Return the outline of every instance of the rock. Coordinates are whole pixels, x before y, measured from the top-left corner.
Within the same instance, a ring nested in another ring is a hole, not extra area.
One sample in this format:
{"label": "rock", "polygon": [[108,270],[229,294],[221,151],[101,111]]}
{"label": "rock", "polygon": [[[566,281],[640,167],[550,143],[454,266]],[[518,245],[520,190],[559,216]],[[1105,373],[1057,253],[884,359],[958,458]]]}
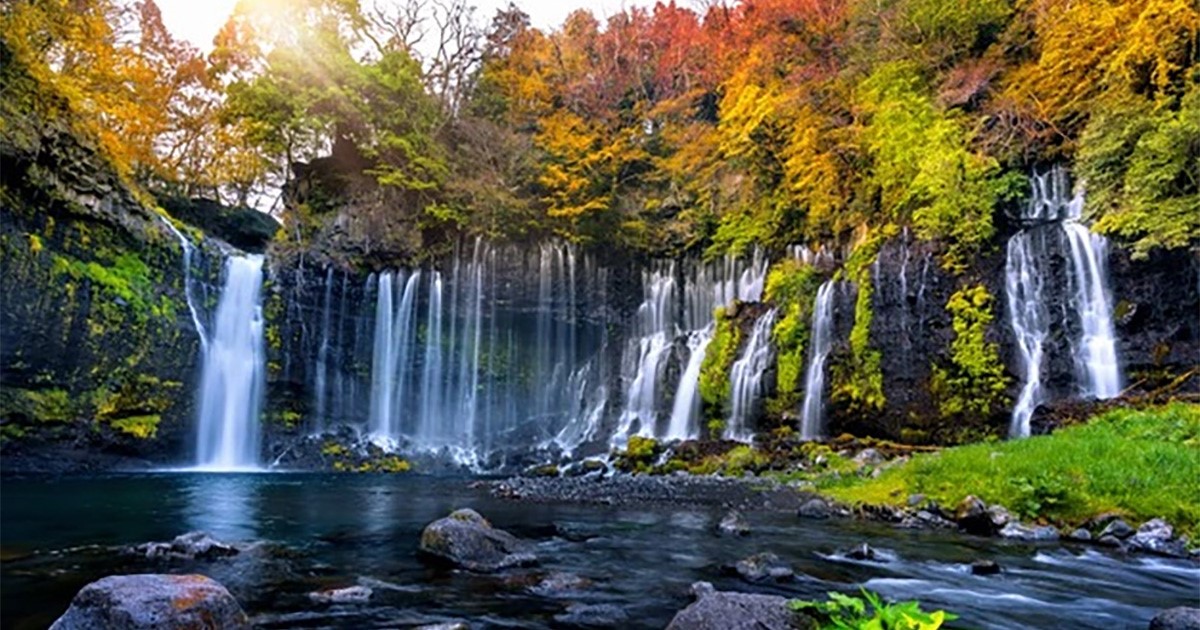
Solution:
{"label": "rock", "polygon": [[1122,519],[1118,518],[1109,522],[1100,533],[1101,538],[1110,535],[1122,540],[1128,538],[1134,534],[1135,530]]}
{"label": "rock", "polygon": [[512,567],[534,565],[538,562],[529,544],[502,530],[493,528],[489,522],[472,509],[460,509],[441,519],[434,521],[423,530],[419,546],[421,552],[450,562],[465,569],[480,572],[493,572]]}
{"label": "rock", "polygon": [[927,497],[923,494],[918,493],[910,495],[907,499],[907,505],[910,507],[917,507],[924,503]]}
{"label": "rock", "polygon": [[993,525],[985,503],[973,495],[969,495],[960,502],[954,513],[954,518],[960,529],[968,533],[987,536],[992,535],[996,531]]}
{"label": "rock", "polygon": [[858,560],[874,560],[876,557],[876,551],[866,543],[862,543],[849,551],[844,555],[848,558]]}
{"label": "rock", "polygon": [[1187,557],[1186,545],[1181,541],[1174,539],[1173,527],[1161,519],[1156,518],[1141,525],[1135,534],[1126,541],[1132,549],[1176,557]]}
{"label": "rock", "polygon": [[558,466],[554,464],[546,464],[542,465],[537,465],[526,469],[523,473],[524,476],[531,477],[536,477],[555,478],[560,476],[561,472]]}
{"label": "rock", "polygon": [[373,593],[372,589],[366,586],[359,585],[349,587],[326,589],[314,592],[308,594],[309,599],[316,603],[331,604],[363,603],[369,601]]}
{"label": "rock", "polygon": [[999,564],[994,561],[981,559],[973,562],[970,566],[971,573],[974,575],[978,575],[982,576],[999,574],[1001,571]]}
{"label": "rock", "polygon": [[694,602],[676,614],[666,630],[779,630],[816,627],[814,620],[804,615],[790,610],[786,598],[778,596],[716,591],[709,582],[699,582],[692,585],[692,592],[696,598]]}
{"label": "rock", "polygon": [[1161,611],[1154,616],[1149,625],[1149,630],[1200,630],[1200,608],[1179,606]]}
{"label": "rock", "polygon": [[1069,534],[1068,538],[1075,541],[1086,542],[1092,540],[1092,535],[1087,529],[1081,528],[1077,528]]}
{"label": "rock", "polygon": [[998,531],[1002,529],[1012,521],[1014,520],[1008,510],[1002,506],[997,504],[987,507],[987,513],[994,531]]}
{"label": "rock", "polygon": [[590,627],[626,627],[628,620],[628,615],[623,608],[610,604],[572,604],[567,608],[566,612],[555,616],[555,621],[568,625]]}
{"label": "rock", "polygon": [[555,598],[571,597],[592,586],[592,581],[574,574],[562,572],[553,572],[543,577],[534,585],[528,589],[532,593],[539,596]]}
{"label": "rock", "polygon": [[1059,538],[1059,533],[1057,529],[1051,526],[1028,526],[1015,521],[1007,524],[999,533],[1001,537],[1009,539],[1036,542],[1042,542],[1057,541]]}
{"label": "rock", "polygon": [[824,519],[831,517],[832,510],[828,502],[821,498],[817,497],[808,500],[799,507],[798,514],[801,518]]}
{"label": "rock", "polygon": [[721,520],[718,525],[717,529],[720,534],[730,536],[745,536],[749,535],[751,530],[749,525],[737,510],[730,510]]}
{"label": "rock", "polygon": [[788,580],[795,576],[792,568],[784,562],[777,555],[768,552],[753,555],[739,561],[733,567],[735,572],[744,579],[750,582],[757,582],[769,579],[780,580]]}
{"label": "rock", "polygon": [[205,532],[193,531],[178,536],[170,542],[150,542],[126,548],[122,552],[129,554],[143,555],[148,558],[210,559],[237,555],[241,550],[233,545],[218,540]]}
{"label": "rock", "polygon": [[1110,534],[1103,535],[1098,538],[1097,543],[1104,546],[1117,547],[1122,547],[1123,545],[1122,541],[1118,538]]}
{"label": "rock", "polygon": [[85,586],[77,593],[67,611],[51,626],[51,630],[125,630],[144,629],[167,630],[189,630],[196,628],[248,629],[250,625],[245,614],[238,603],[223,585],[203,575],[136,574],[106,577]]}
{"label": "rock", "polygon": [[885,461],[883,456],[874,448],[867,448],[855,455],[852,461],[859,467],[868,466],[877,466]]}

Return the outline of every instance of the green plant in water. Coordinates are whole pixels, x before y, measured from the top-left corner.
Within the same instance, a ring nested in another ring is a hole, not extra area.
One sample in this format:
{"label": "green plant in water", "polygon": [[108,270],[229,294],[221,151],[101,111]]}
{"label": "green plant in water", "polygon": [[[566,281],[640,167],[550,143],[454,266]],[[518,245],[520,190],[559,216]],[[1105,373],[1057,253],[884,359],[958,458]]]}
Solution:
{"label": "green plant in water", "polygon": [[922,610],[918,601],[887,603],[877,594],[861,587],[861,598],[834,592],[829,593],[826,601],[794,600],[789,602],[790,609],[816,617],[822,629],[853,630],[938,630],[945,622],[957,619],[956,615],[940,610],[929,612]]}
{"label": "green plant in water", "polygon": [[1061,512],[1071,498],[1070,487],[1076,483],[1057,471],[1047,471],[1031,477],[1016,477],[1009,481],[1017,498],[1009,507],[1023,518],[1033,519],[1046,512]]}

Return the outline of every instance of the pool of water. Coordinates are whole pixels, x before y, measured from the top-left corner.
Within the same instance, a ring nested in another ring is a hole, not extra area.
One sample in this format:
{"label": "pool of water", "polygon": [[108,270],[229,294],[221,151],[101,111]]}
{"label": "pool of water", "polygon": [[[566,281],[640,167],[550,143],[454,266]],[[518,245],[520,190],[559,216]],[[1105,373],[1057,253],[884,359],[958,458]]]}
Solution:
{"label": "pool of water", "polygon": [[[493,498],[472,479],[393,475],[159,473],[55,478],[5,477],[0,495],[0,624],[6,628],[44,628],[65,610],[77,588],[107,574],[144,572],[202,572],[225,583],[262,627],[398,627],[451,619],[467,620],[475,627],[565,628],[561,616],[570,605],[611,605],[624,611],[623,628],[661,628],[690,601],[689,584],[709,580],[719,588],[813,598],[832,590],[852,592],[862,584],[891,598],[915,598],[962,615],[958,627],[1143,628],[1158,609],[1196,603],[1200,568],[1186,561],[1109,554],[1083,548],[1021,544],[935,532],[904,531],[869,523],[801,520],[785,513],[748,513],[753,534],[739,539],[718,537],[713,529],[723,513],[716,508],[667,506],[611,507],[570,504],[532,504]],[[542,566],[495,576],[481,576],[429,564],[416,553],[420,531],[427,523],[459,507],[472,507],[501,527],[535,541]],[[227,541],[270,541],[279,547],[264,561],[247,557],[201,562],[152,561],[119,554],[120,545],[168,539],[191,530],[203,530]],[[751,585],[721,571],[722,566],[759,551],[771,551],[793,565],[798,578],[785,584]],[[370,584],[376,593],[368,604],[329,606],[310,602],[309,591],[358,583]],[[549,571],[569,572],[591,581],[591,587],[565,596],[536,595],[528,586]],[[971,576],[967,564],[978,558],[995,559],[1005,570],[1000,576]],[[864,541],[879,550],[879,561],[850,561],[840,553]]]}

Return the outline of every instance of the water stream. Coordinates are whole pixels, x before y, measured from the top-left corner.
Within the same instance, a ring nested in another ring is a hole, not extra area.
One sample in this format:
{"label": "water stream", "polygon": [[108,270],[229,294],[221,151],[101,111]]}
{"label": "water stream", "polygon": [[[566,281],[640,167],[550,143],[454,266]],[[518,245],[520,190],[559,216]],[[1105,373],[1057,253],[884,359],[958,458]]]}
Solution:
{"label": "water stream", "polygon": [[204,351],[199,401],[196,465],[202,469],[224,471],[256,468],[259,463],[260,428],[259,422],[265,383],[265,361],[260,293],[262,282],[262,256],[230,256],[226,259],[224,283],[214,321],[212,336]]}
{"label": "water stream", "polygon": [[[206,574],[227,585],[259,628],[395,628],[458,620],[480,628],[559,628],[571,625],[554,619],[575,604],[604,605],[625,615],[617,627],[662,629],[690,601],[689,584],[704,579],[720,589],[824,599],[828,591],[856,593],[858,583],[892,598],[919,598],[925,607],[951,610],[962,616],[953,627],[1008,629],[1071,627],[1081,629],[1144,628],[1156,610],[1194,603],[1200,571],[1192,562],[1103,552],[1095,548],[1014,543],[934,531],[900,530],[874,523],[802,520],[787,512],[748,512],[753,535],[742,538],[718,537],[712,530],[725,511],[719,505],[621,506],[518,502],[493,498],[466,477],[289,474],[162,474],[5,479],[5,508],[0,515],[0,544],[7,554],[0,570],[5,627],[47,627],[84,583],[112,573],[169,572]],[[416,552],[420,531],[427,523],[465,505],[478,510],[496,526],[533,541],[542,566],[486,577],[426,563]],[[229,541],[270,541],[286,551],[195,562],[162,562],[119,554],[118,546],[170,538],[196,528]],[[796,570],[797,578],[777,583],[747,584],[720,567],[764,550],[774,553]],[[330,606],[310,602],[308,591],[358,584],[369,585],[374,592],[368,603]],[[592,583],[577,592],[538,594],[529,587],[552,571],[578,575]],[[992,576],[972,576],[968,564],[980,558],[997,561],[1004,573]],[[865,542],[878,550],[876,561],[850,560],[843,552]]]}
{"label": "water stream", "polygon": [[813,440],[821,437],[823,426],[824,393],[825,385],[825,365],[828,355],[832,348],[833,302],[837,284],[832,280],[826,280],[819,288],[814,302],[810,341],[811,349],[805,380],[805,395],[802,407],[801,438],[807,440]]}

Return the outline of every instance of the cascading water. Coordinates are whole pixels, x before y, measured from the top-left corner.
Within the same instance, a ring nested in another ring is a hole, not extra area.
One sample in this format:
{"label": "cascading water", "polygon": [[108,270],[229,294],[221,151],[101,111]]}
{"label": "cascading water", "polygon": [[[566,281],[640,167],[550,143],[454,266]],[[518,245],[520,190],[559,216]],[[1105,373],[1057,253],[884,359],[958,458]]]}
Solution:
{"label": "cascading water", "polygon": [[203,322],[193,294],[194,281],[192,271],[192,265],[195,249],[190,240],[165,217],[160,217],[167,228],[179,241],[182,251],[185,300],[195,328],[201,343],[201,353],[203,354],[207,345],[207,332]]}
{"label": "cascading water", "polygon": [[832,348],[833,322],[833,299],[836,285],[834,280],[826,280],[819,288],[814,302],[813,313],[810,357],[805,379],[805,395],[802,410],[801,439],[808,440],[819,439],[823,427],[823,408],[825,377],[825,362]]}
{"label": "cascading water", "polygon": [[1022,231],[1011,238],[1007,246],[1006,279],[1007,305],[1019,355],[1023,383],[1013,410],[1010,431],[1012,436],[1028,436],[1030,431],[1029,423],[1034,410],[1044,399],[1041,383],[1041,369],[1044,355],[1043,346],[1049,331],[1049,319],[1043,296],[1044,272],[1040,267],[1041,254],[1046,250],[1044,231]]}
{"label": "cascading water", "polygon": [[[730,255],[710,263],[659,261],[643,274],[643,301],[639,307],[634,332],[625,354],[623,377],[628,386],[626,402],[613,437],[614,445],[620,446],[632,435],[651,436],[663,439],[685,439],[697,437],[700,431],[699,420],[698,380],[704,352],[711,341],[714,328],[713,312],[717,307],[730,305],[736,300],[747,302],[758,301],[762,295],[768,262],[760,250],[755,250],[748,260]],[[673,390],[663,381],[674,349],[681,346],[687,349],[687,359]]]}
{"label": "cascading water", "polygon": [[767,369],[772,357],[771,334],[776,314],[774,308],[765,313],[756,320],[749,339],[741,355],[734,363],[730,371],[731,391],[731,409],[724,435],[727,440],[749,441],[752,437],[749,422],[756,410],[756,406],[762,395],[763,376]]}
{"label": "cascading water", "polygon": [[[497,249],[481,240],[450,261],[449,271],[381,272],[374,281],[376,287],[369,432],[380,445],[445,453],[462,463],[475,465],[498,448],[538,445],[569,451],[596,435],[605,406],[603,328],[578,320],[593,292],[577,290],[579,285],[595,289],[606,276],[567,244],[545,244],[528,261],[518,249]],[[536,296],[524,293],[526,276],[536,279]]]}
{"label": "cascading water", "polygon": [[687,345],[689,353],[687,364],[681,375],[679,385],[674,398],[671,416],[664,438],[670,440],[686,439],[691,436],[693,419],[698,416],[700,409],[700,400],[698,396],[699,378],[706,350],[712,339],[712,324],[704,329],[690,333],[687,339]]}
{"label": "cascading water", "polygon": [[263,343],[263,321],[260,299],[263,257],[253,255],[228,257],[225,266],[225,278],[210,340],[204,354],[199,404],[197,458],[198,468],[219,471],[257,468],[259,451],[259,419],[264,388],[265,358]]}
{"label": "cascading water", "polygon": [[[1016,337],[1023,379],[1021,391],[1014,407],[1010,432],[1013,437],[1029,436],[1032,413],[1047,398],[1040,376],[1046,356],[1044,345],[1054,326],[1077,332],[1071,336],[1077,385],[1082,396],[1104,399],[1120,394],[1121,380],[1112,315],[1112,303],[1107,281],[1107,241],[1081,224],[1084,195],[1082,189],[1072,195],[1066,171],[1060,167],[1043,174],[1034,174],[1031,180],[1034,195],[1019,217],[1024,227],[1010,239],[1007,250],[1006,289],[1010,323]],[[1068,295],[1063,321],[1053,321],[1046,305],[1051,292],[1064,285]],[[1049,262],[1057,252],[1065,252],[1069,263],[1065,283],[1054,277]]]}

